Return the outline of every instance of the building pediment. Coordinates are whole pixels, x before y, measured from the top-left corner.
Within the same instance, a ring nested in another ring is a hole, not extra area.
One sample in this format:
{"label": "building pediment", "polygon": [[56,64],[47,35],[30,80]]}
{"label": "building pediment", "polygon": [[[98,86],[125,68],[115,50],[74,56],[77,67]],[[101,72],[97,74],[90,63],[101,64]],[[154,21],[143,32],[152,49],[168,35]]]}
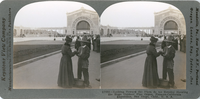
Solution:
{"label": "building pediment", "polygon": [[95,11],[93,11],[85,9],[82,7],[81,9],[68,13],[67,12],[67,16],[70,16],[68,17],[73,16],[84,16],[95,15],[99,16],[98,15]]}
{"label": "building pediment", "polygon": [[167,9],[159,12],[155,12],[154,15],[156,16],[160,16],[173,15],[181,15],[182,13],[178,10],[174,9],[170,7]]}

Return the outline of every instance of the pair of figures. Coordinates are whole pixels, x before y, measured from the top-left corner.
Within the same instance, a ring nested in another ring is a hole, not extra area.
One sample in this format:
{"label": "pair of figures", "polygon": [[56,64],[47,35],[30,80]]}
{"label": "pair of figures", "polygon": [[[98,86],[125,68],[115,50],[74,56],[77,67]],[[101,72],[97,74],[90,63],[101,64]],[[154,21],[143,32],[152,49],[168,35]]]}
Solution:
{"label": "pair of figures", "polygon": [[62,56],[60,61],[60,65],[58,77],[58,81],[57,82],[58,86],[66,88],[72,88],[74,86],[75,82],[73,71],[72,59],[71,58],[75,55],[77,55],[79,57],[78,60],[78,79],[81,79],[83,72],[84,80],[85,87],[89,87],[89,75],[88,71],[89,61],[88,59],[90,55],[90,51],[87,45],[86,47],[87,42],[88,43],[86,38],[85,37],[80,40],[81,44],[81,45],[77,51],[72,52],[71,47],[70,49],[70,44],[72,41],[72,39],[70,37],[66,36],[66,41],[64,45],[63,45],[61,50]]}
{"label": "pair of figures", "polygon": [[157,68],[157,62],[156,58],[161,55],[164,57],[163,64],[163,80],[166,80],[168,73],[169,79],[168,86],[174,88],[174,74],[173,70],[174,64],[173,58],[175,57],[175,49],[172,45],[173,41],[171,36],[168,37],[168,39],[164,40],[166,42],[166,46],[165,46],[163,51],[156,52],[156,44],[158,40],[158,39],[152,36],[150,39],[151,43],[148,45],[146,50],[147,56],[145,61],[143,77],[142,84],[145,87],[155,88],[160,86],[160,84],[161,80],[159,78]]}

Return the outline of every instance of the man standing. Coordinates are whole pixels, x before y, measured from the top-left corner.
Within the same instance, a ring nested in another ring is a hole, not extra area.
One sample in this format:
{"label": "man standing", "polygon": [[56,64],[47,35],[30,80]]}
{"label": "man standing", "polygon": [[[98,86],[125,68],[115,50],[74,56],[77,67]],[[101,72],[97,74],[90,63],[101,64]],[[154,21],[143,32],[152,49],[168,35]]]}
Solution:
{"label": "man standing", "polygon": [[169,36],[168,39],[165,40],[166,44],[166,48],[165,46],[164,50],[163,54],[162,54],[164,58],[163,63],[163,78],[165,81],[167,77],[167,73],[169,77],[169,84],[168,82],[169,87],[176,88],[174,85],[175,85],[174,78],[174,74],[173,70],[174,64],[174,60],[173,60],[175,56],[175,48],[171,45],[175,42],[171,41],[173,40],[173,37],[171,36]]}
{"label": "man standing", "polygon": [[84,79],[84,83],[85,87],[91,88],[89,80],[89,74],[88,70],[89,62],[88,58],[90,57],[90,50],[88,46],[86,45],[90,42],[88,42],[86,37],[85,35],[82,39],[81,41],[80,39],[81,45],[78,50],[77,56],[79,57],[78,60],[78,79],[81,79],[82,75],[83,72]]}

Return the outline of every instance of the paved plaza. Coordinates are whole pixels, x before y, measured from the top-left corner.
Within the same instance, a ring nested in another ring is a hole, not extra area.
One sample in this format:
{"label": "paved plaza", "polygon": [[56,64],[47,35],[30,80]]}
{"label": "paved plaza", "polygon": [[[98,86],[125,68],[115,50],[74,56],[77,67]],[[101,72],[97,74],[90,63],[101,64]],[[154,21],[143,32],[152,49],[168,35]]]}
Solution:
{"label": "paved plaza", "polygon": [[[17,68],[13,68],[13,88],[16,89],[62,89],[62,88],[57,86],[57,82],[59,69],[60,60],[62,55],[61,53],[56,53],[54,54],[45,56],[45,54],[43,58],[40,57],[39,60],[35,61],[26,62],[26,64],[22,64],[22,66],[17,66]],[[100,53],[99,53],[92,51],[90,52],[89,65],[89,73],[90,79],[89,77],[90,83],[93,89],[98,89],[100,85],[100,82],[96,81],[97,80],[95,79],[100,77]],[[78,57],[76,56],[75,55],[72,59],[73,65],[73,69],[74,77],[77,78],[77,67]],[[23,41],[27,41],[26,43],[31,42],[30,39],[28,40],[20,40]],[[43,43],[49,43],[45,41],[44,41]],[[63,41],[61,41],[57,43],[61,43]],[[19,43],[23,43],[23,42],[18,42]],[[74,48],[71,50],[75,50]]]}
{"label": "paved plaza", "polygon": [[[93,89],[99,89],[101,84],[101,89],[146,89],[146,88],[142,86],[142,79],[144,67],[144,63],[146,56],[146,54],[141,54],[134,57],[129,58],[125,60],[111,64],[100,69],[100,53],[97,53],[93,51],[92,50],[90,55],[91,55],[89,59],[89,70],[90,82]],[[13,88],[16,89],[64,89],[62,88],[57,86],[57,80],[58,76],[61,53],[57,53],[43,58],[36,61],[31,61],[31,62],[18,67],[13,69]],[[186,54],[182,52],[178,51],[176,51],[176,56],[174,60],[175,62],[174,72],[175,74],[175,82],[178,90],[179,89],[185,89],[186,87],[186,83],[181,81],[181,79],[185,79],[186,77]],[[113,44],[121,43],[122,44],[135,44],[143,42],[145,44],[149,43],[147,42],[149,41],[142,41],[138,40],[133,42],[133,40],[121,41],[118,39],[112,38],[108,41],[102,42],[102,44],[112,43]],[[162,66],[163,58],[164,57],[160,56],[157,58],[159,78],[162,78]],[[73,64],[73,70],[74,76],[76,79],[77,75],[77,62],[78,58],[79,57],[75,56],[72,58]],[[101,82],[95,81],[97,80],[95,79],[100,77],[101,74]]]}
{"label": "paved plaza", "polygon": [[[52,41],[54,40],[54,37],[22,37],[24,38],[20,37],[14,37],[13,40],[13,42],[21,42],[28,41],[39,40]],[[66,38],[64,37],[56,37],[56,40],[61,41],[62,41],[62,39]],[[74,38],[73,40],[75,40]]]}
{"label": "paved plaza", "polygon": [[[101,88],[104,89],[146,89],[146,88],[142,86],[142,79],[143,75],[144,67],[145,60],[147,55],[146,54],[144,50],[144,53],[127,59],[126,60],[113,62],[107,66],[104,66],[101,70]],[[182,82],[181,79],[186,79],[186,53],[180,52],[181,51],[176,51],[176,55],[174,59],[175,64],[174,66],[175,84],[178,90],[179,89],[186,89],[186,82]],[[109,43],[110,44],[122,43],[123,44],[129,44],[148,43],[146,42],[136,41],[134,42],[130,40],[124,41],[113,41],[102,42],[105,44]],[[163,58],[164,57],[160,56],[157,58],[158,70],[159,78],[162,78],[162,66]],[[161,49],[159,48],[158,48],[159,50]]]}
{"label": "paved plaza", "polygon": [[[57,81],[59,69],[59,66],[61,57],[61,53],[59,53],[39,60],[25,65],[17,68],[13,69],[13,88],[16,89],[62,89],[62,88],[57,86]],[[89,74],[90,78],[89,78],[92,88],[96,89],[99,88],[100,82],[99,82],[94,79],[99,78],[100,72],[100,54],[95,52],[91,51],[91,55],[89,59]],[[74,77],[77,78],[77,64],[78,58],[79,57],[75,56],[72,58],[73,64],[73,69]]]}
{"label": "paved plaza", "polygon": [[[137,56],[120,62],[107,66],[101,69],[101,88],[104,89],[146,89],[146,88],[142,86],[142,80],[144,68],[144,64],[146,56],[146,54],[142,54],[142,55]],[[186,54],[178,51],[176,52],[176,56],[174,60],[175,62],[174,70],[175,80],[175,84],[178,90],[179,89],[185,89],[186,87],[186,83],[181,81],[181,79],[185,79],[186,77]],[[163,60],[162,56],[157,57],[158,69],[159,78],[162,78],[162,64]]]}

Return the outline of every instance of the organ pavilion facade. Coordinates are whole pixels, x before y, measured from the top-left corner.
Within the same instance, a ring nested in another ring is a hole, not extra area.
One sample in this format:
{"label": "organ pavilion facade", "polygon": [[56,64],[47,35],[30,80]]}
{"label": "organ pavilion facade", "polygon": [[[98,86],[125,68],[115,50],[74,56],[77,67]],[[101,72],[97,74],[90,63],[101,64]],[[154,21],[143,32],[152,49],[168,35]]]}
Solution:
{"label": "organ pavilion facade", "polygon": [[99,29],[100,23],[98,14],[94,11],[89,10],[85,9],[82,6],[82,8],[76,11],[69,13],[67,13],[67,34],[73,34],[77,35],[85,33],[90,34],[99,34]]}
{"label": "organ pavilion facade", "polygon": [[163,35],[176,34],[180,35],[182,34],[186,34],[186,27],[185,20],[183,15],[179,10],[173,9],[170,7],[168,9],[158,12],[154,13],[155,20],[154,31],[155,31],[154,34]]}

